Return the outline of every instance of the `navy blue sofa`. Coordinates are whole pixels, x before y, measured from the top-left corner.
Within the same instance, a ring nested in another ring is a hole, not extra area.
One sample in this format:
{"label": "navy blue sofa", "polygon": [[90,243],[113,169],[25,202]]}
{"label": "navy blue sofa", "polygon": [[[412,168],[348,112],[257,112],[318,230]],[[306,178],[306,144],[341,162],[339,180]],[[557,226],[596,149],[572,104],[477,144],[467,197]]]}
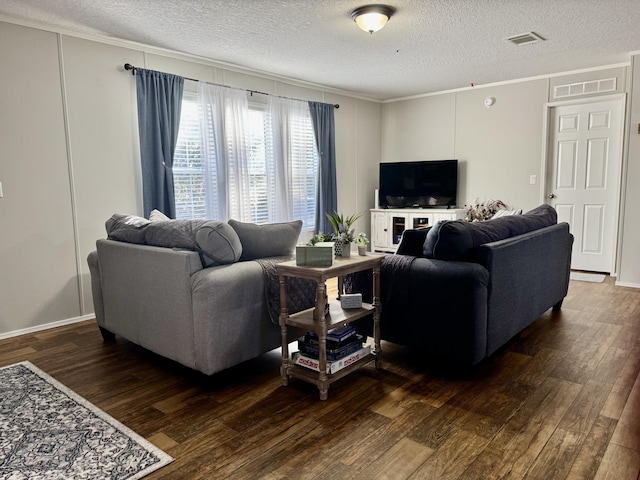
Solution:
{"label": "navy blue sofa", "polygon": [[482,222],[448,221],[439,222],[431,228],[405,231],[397,253],[386,257],[381,267],[382,307],[381,329],[384,340],[412,347],[425,354],[444,358],[460,366],[473,366],[496,351],[550,308],[559,309],[568,291],[571,254],[573,239],[567,223],[558,224],[556,211],[546,204],[524,214],[502,217]]}

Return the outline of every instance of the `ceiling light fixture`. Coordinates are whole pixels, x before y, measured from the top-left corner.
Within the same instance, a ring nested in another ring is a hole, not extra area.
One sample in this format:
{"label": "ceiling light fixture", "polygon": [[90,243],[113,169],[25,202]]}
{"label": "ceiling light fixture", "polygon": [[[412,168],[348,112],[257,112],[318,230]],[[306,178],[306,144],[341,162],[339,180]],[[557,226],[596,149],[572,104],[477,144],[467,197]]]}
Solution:
{"label": "ceiling light fixture", "polygon": [[371,34],[378,31],[384,27],[395,11],[395,8],[386,5],[376,4],[359,7],[352,11],[351,17],[362,30],[370,33]]}

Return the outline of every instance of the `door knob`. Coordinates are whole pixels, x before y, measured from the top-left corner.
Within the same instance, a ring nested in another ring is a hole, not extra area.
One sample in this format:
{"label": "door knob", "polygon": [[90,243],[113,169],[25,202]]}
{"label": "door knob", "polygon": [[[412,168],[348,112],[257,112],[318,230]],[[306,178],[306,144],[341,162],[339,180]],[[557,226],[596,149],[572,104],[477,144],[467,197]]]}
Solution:
{"label": "door knob", "polygon": [[551,199],[555,198],[556,197],[554,193],[550,193],[549,195],[548,193],[548,198]]}

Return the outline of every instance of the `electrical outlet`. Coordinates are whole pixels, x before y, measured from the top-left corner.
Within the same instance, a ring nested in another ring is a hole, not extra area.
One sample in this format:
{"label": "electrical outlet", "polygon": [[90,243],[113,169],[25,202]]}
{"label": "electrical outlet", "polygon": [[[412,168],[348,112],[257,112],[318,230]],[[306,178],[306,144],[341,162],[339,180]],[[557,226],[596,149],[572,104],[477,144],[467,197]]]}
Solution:
{"label": "electrical outlet", "polygon": [[537,175],[530,175],[529,182],[529,184],[534,185],[537,183]]}

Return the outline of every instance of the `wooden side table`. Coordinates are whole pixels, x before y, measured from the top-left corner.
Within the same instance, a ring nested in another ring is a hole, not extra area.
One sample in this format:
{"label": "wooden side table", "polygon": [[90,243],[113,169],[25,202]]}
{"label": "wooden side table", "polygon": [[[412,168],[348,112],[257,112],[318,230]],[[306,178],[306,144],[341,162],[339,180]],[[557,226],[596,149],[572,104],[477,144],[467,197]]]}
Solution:
{"label": "wooden side table", "polygon": [[[280,300],[281,308],[279,320],[282,339],[282,360],[281,373],[283,386],[288,385],[289,378],[294,377],[317,385],[321,400],[327,400],[329,384],[374,361],[377,369],[381,369],[380,322],[381,305],[380,298],[380,268],[383,256],[369,253],[367,256],[356,256],[349,258],[336,257],[332,266],[324,267],[297,266],[295,260],[276,264],[280,285]],[[370,354],[354,363],[334,373],[327,373],[326,338],[328,329],[343,326],[373,313],[374,348]],[[371,304],[363,303],[362,308],[343,310],[339,300],[328,301],[325,283],[328,279],[362,271],[368,269],[373,270],[373,298]],[[319,341],[319,372],[290,363],[287,335],[288,326],[293,326],[317,333]],[[286,287],[286,277],[295,277],[308,279],[316,282],[316,290],[315,307],[290,315],[287,310]]]}

